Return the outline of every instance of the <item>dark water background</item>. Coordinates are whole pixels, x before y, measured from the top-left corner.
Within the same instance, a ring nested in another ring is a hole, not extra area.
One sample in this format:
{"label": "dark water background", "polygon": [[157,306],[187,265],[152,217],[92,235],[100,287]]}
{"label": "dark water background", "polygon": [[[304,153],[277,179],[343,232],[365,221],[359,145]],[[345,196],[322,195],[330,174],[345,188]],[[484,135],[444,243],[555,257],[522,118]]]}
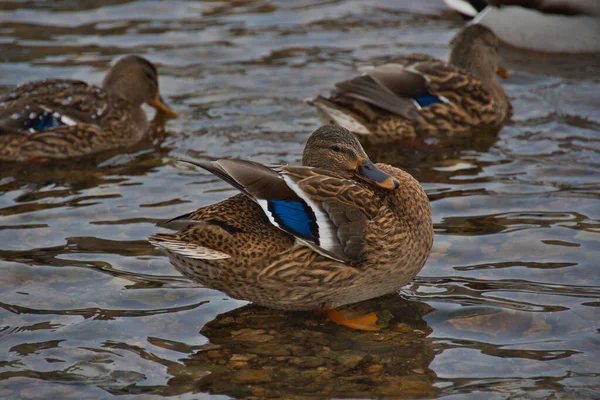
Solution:
{"label": "dark water background", "polygon": [[386,328],[377,333],[354,331],[328,323],[318,314],[281,312],[257,308],[184,280],[146,240],[160,221],[234,194],[227,186],[207,174],[176,162],[179,157],[202,159],[241,157],[270,162],[298,163],[307,135],[319,125],[314,112],[301,101],[322,92],[378,57],[416,51],[447,57],[447,44],[461,24],[439,1],[126,1],[0,1],[0,90],[7,92],[17,83],[49,77],[71,77],[99,84],[114,57],[137,52],[159,65],[161,92],[182,116],[127,153],[100,156],[80,165],[58,164],[51,167],[2,165],[0,179],[0,398],[160,398],[173,395],[183,399],[240,397],[339,398],[387,397],[412,398],[600,398],[600,133],[600,61],[598,56],[548,57],[503,48],[504,65],[514,73],[504,84],[514,107],[514,120],[496,136],[484,135],[455,147],[398,149],[392,154],[371,150],[372,157],[406,168],[423,183],[432,201],[436,234],[433,252],[418,278],[401,293],[355,306],[362,311],[377,311]]}

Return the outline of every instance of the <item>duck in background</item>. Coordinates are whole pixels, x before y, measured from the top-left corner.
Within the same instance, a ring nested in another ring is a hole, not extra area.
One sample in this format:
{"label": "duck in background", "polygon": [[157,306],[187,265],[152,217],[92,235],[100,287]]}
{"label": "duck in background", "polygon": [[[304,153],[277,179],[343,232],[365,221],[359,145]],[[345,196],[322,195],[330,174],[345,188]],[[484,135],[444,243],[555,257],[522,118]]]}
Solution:
{"label": "duck in background", "polygon": [[18,87],[11,93],[0,98],[0,161],[17,161],[59,159],[67,159],[130,146],[140,141],[149,131],[149,124],[146,115],[141,107],[144,102],[170,117],[175,117],[179,114],[167,106],[159,93],[156,67],[143,57],[130,55],[122,58],[108,71],[100,88],[78,80],[50,79],[26,83]]}
{"label": "duck in background", "polygon": [[395,292],[414,278],[424,265],[432,245],[434,235],[429,201],[421,185],[408,172],[383,164],[373,164],[353,134],[344,128],[331,125],[318,128],[308,140],[303,155],[303,166],[279,166],[239,160],[220,160],[212,162],[189,162],[210,172],[239,190],[240,194],[174,219],[166,223],[184,227],[174,234],[158,233],[149,238],[150,242],[165,253],[180,272],[192,280],[221,291],[234,298],[247,300],[261,306],[286,310],[303,310],[324,309],[333,321],[358,329],[377,330],[375,314],[347,320],[345,313],[334,308]]}
{"label": "duck in background", "polygon": [[316,107],[322,122],[339,124],[356,134],[361,142],[368,144],[378,144],[410,140],[429,137],[445,137],[476,132],[483,129],[498,131],[510,116],[510,104],[500,82],[496,78],[496,73],[505,76],[509,75],[498,66],[498,40],[492,31],[482,25],[474,24],[466,27],[455,36],[451,43],[451,52],[447,63],[425,54],[411,54],[395,58],[389,63],[373,67],[361,68],[362,75],[336,84],[329,98],[321,96],[307,102]]}
{"label": "duck in background", "polygon": [[472,18],[474,22],[488,27],[498,36],[500,40],[515,47],[549,53],[593,53],[600,52],[600,1],[596,0],[443,0],[447,5],[468,19]]}

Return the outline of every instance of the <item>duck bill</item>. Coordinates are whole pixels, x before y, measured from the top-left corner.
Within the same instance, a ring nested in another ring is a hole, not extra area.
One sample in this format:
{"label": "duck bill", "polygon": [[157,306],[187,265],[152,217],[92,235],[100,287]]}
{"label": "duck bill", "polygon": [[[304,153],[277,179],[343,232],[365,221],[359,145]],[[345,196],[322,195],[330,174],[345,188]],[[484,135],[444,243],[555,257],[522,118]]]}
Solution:
{"label": "duck bill", "polygon": [[354,171],[354,175],[360,179],[379,187],[390,190],[398,189],[400,183],[390,175],[377,168],[369,159],[359,157],[356,168]]}
{"label": "duck bill", "polygon": [[511,75],[511,73],[507,70],[499,66],[497,66],[496,73],[499,76],[506,79],[507,77],[508,79]]}
{"label": "duck bill", "polygon": [[168,116],[173,118],[178,117],[178,112],[172,109],[168,106],[166,104],[164,100],[160,94],[157,94],[156,98],[152,101],[147,103],[158,111],[163,113]]}

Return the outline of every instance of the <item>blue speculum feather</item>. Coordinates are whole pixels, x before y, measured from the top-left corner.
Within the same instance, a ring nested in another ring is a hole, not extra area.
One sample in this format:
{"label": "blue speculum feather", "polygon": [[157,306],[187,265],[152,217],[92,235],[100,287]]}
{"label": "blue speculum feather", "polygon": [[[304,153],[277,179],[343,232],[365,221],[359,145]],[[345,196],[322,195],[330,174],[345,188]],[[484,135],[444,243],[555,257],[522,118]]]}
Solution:
{"label": "blue speculum feather", "polygon": [[61,121],[59,114],[48,111],[45,112],[37,114],[32,118],[29,118],[24,121],[24,129],[32,129],[38,131],[43,131],[50,128],[66,125]]}
{"label": "blue speculum feather", "polygon": [[421,107],[425,107],[434,104],[443,102],[437,97],[432,95],[426,95],[415,98],[415,100]]}
{"label": "blue speculum feather", "polygon": [[319,240],[318,226],[316,222],[316,218],[314,213],[306,203],[302,201],[274,200],[268,200],[268,208],[273,216],[276,223],[282,228],[298,237],[311,240],[318,244]]}

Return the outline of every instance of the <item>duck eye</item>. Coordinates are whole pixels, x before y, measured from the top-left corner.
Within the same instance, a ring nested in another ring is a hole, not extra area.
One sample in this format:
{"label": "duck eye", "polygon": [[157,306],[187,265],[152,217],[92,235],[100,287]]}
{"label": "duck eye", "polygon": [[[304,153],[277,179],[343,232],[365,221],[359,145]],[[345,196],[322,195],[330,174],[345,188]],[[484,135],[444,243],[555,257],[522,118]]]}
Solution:
{"label": "duck eye", "polygon": [[333,145],[332,147],[331,145],[331,150],[335,152],[340,152],[341,150],[339,146],[335,145]]}

